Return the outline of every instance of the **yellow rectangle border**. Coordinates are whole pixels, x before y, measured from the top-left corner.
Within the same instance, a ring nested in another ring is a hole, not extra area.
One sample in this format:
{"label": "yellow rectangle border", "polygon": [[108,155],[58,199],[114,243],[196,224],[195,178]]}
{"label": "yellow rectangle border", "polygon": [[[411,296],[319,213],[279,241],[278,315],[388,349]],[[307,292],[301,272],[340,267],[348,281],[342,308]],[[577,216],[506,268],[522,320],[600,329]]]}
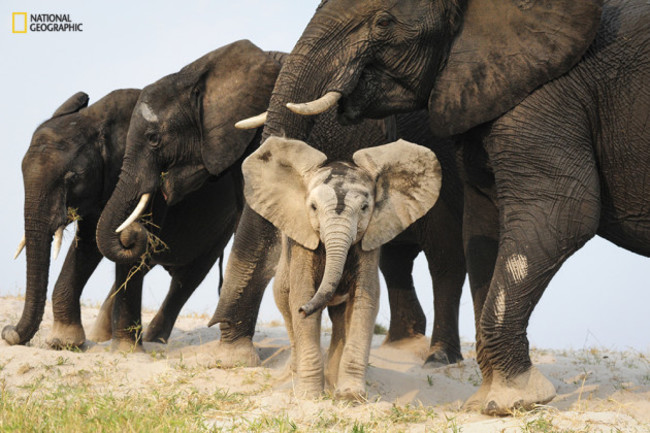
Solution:
{"label": "yellow rectangle border", "polygon": [[[12,15],[12,33],[27,33],[27,13],[25,12],[13,12]],[[24,18],[24,30],[22,31],[16,31],[16,17],[22,15]]]}

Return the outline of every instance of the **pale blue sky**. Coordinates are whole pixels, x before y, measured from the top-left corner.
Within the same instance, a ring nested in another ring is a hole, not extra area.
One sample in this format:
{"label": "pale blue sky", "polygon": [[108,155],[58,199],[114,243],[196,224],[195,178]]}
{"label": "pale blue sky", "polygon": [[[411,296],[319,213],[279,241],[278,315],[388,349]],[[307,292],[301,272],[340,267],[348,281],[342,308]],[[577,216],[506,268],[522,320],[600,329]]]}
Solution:
{"label": "pale blue sky", "polygon": [[[92,103],[112,90],[120,88],[140,88],[178,69],[209,51],[244,37],[267,50],[291,50],[320,0],[241,0],[230,2],[220,0],[152,1],[101,0],[91,1],[21,1],[4,0],[0,6],[0,125],[4,154],[0,161],[5,204],[0,214],[4,235],[0,239],[0,295],[22,293],[25,285],[25,255],[13,262],[12,257],[23,231],[23,190],[20,163],[36,126],[45,119],[68,97],[80,90],[89,93]],[[649,280],[650,268],[646,259],[622,250],[597,237],[572,257],[553,280],[533,315],[529,329],[531,344],[538,347],[573,348],[596,345],[616,349],[650,350]],[[83,22],[83,32],[63,34],[47,33],[11,34],[11,12],[68,13],[73,22]],[[212,314],[217,302],[218,274],[215,267],[183,310]],[[102,300],[112,283],[113,265],[103,260],[81,298],[92,303]],[[156,309],[165,295],[170,279],[160,267],[151,272],[144,283],[144,305]],[[432,300],[429,276],[424,259],[419,256],[415,270],[418,293],[428,318],[428,332],[431,332]],[[469,291],[466,285],[461,306],[461,337],[474,340],[473,316]],[[269,289],[263,302],[260,320],[267,321],[280,318]],[[73,233],[71,225],[67,231],[61,256],[51,267],[49,297]],[[390,319],[384,290],[378,321],[386,325]]]}

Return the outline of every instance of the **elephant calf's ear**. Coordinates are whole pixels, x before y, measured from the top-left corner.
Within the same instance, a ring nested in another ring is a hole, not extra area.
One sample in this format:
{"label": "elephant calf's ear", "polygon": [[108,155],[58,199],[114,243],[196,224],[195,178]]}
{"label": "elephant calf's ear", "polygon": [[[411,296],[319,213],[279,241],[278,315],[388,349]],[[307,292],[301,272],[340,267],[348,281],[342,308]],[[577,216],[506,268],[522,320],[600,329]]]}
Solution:
{"label": "elephant calf's ear", "polygon": [[84,92],[78,92],[69,98],[53,113],[52,118],[53,118],[76,112],[88,106],[89,96]]}
{"label": "elephant calf's ear", "polygon": [[395,237],[427,212],[434,205],[438,198],[442,180],[441,167],[434,153],[427,148],[402,140],[380,146],[359,150],[352,156],[355,163],[369,172],[375,178],[376,184],[375,206],[370,222],[361,242],[362,249],[368,251],[378,248]]}
{"label": "elephant calf's ear", "polygon": [[310,174],[327,160],[323,153],[300,141],[274,137],[269,137],[260,148],[248,157],[242,165],[245,184],[244,192],[247,202],[252,209],[273,224],[286,235],[305,247],[312,250],[318,247],[319,237],[312,227],[306,209],[307,184]]}

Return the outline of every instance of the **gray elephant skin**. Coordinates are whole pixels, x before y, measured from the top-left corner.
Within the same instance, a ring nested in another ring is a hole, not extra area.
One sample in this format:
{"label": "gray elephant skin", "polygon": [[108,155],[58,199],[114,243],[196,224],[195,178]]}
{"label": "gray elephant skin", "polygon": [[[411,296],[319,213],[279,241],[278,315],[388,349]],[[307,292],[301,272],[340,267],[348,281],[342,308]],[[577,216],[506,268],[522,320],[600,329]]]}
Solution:
{"label": "gray elephant skin", "polygon": [[[359,150],[352,155],[353,164],[328,160],[326,155],[301,141],[271,137],[241,165],[245,181],[245,198],[252,209],[271,222],[284,234],[282,252],[274,285],[275,300],[284,318],[291,344],[291,368],[297,375],[296,395],[313,399],[323,393],[325,376],[338,398],[361,400],[365,398],[365,376],[375,321],[379,306],[379,247],[392,239],[426,213],[438,198],[442,176],[440,166],[434,154],[428,149],[402,140],[385,145]],[[327,305],[332,319],[332,336],[325,374],[320,343],[321,312]]]}
{"label": "gray elephant skin", "polygon": [[[156,256],[155,262],[166,266],[203,260],[203,267],[210,266],[221,253],[234,230],[244,202],[240,164],[248,149],[256,147],[256,131],[238,131],[233,124],[243,116],[249,116],[265,108],[279,68],[274,60],[249,42],[241,41],[213,51],[173,74],[166,76],[143,89],[134,109],[129,128],[123,166],[115,189],[101,215],[97,228],[98,249],[108,258],[118,263],[130,263],[145,252],[152,232],[165,241],[169,248]],[[141,323],[141,290],[119,291],[115,298],[113,338],[123,346],[141,345],[133,326]],[[186,280],[179,291],[186,299],[197,284],[193,279],[202,276],[199,269],[188,269],[183,274],[192,284]],[[200,211],[195,215],[170,215],[169,211],[191,199]],[[161,227],[160,233],[155,233],[155,226],[145,226],[139,217],[150,210],[155,223]],[[197,236],[186,240],[181,236],[183,227],[191,227]],[[166,231],[170,217],[179,224]],[[201,194],[207,188],[215,194]],[[184,300],[175,305],[179,310]]]}
{"label": "gray elephant skin", "polygon": [[334,105],[344,123],[427,107],[433,133],[442,136],[460,134],[465,175],[464,242],[477,322],[477,357],[483,376],[482,386],[465,404],[489,414],[506,414],[516,407],[529,408],[553,399],[556,389],[531,363],[526,329],[532,312],[554,274],[568,257],[597,234],[633,252],[650,256],[650,176],[650,124],[646,121],[650,107],[650,5],[644,1],[515,1],[492,0],[444,1],[324,0],[281,69],[269,108],[264,133],[305,140],[312,126],[308,115]]}
{"label": "gray elephant skin", "polygon": [[[25,184],[25,237],[27,249],[27,289],[23,315],[17,326],[5,326],[2,337],[11,344],[26,344],[37,330],[42,317],[47,289],[50,244],[54,233],[59,232],[73,220],[77,220],[77,230],[53,292],[54,327],[46,342],[54,348],[79,347],[87,339],[81,322],[79,299],[85,285],[102,258],[95,240],[96,227],[99,216],[117,182],[124,154],[129,120],[141,90],[127,89],[112,92],[88,107],[89,96],[82,92],[75,94],[59,107],[51,118],[38,127],[23,161],[23,172]],[[167,267],[173,279],[167,297],[142,337],[146,341],[166,341],[183,304],[214,263],[231,235],[242,198],[234,195],[236,189],[230,178],[219,183],[212,184],[169,211],[165,207],[157,212],[166,219],[157,221],[162,227],[160,235],[169,242],[167,233],[178,231],[190,241],[194,241],[193,226],[182,227],[173,221],[182,221],[204,212],[201,200],[212,193],[222,201],[223,210],[211,213],[215,220],[223,222],[224,233],[210,238],[216,251],[200,268],[177,262]],[[159,255],[155,256],[131,276],[133,264],[116,265],[116,280],[101,310],[90,336],[93,341],[103,341],[111,338],[113,300],[116,290],[141,290],[142,279]],[[55,250],[61,245],[55,234]]]}

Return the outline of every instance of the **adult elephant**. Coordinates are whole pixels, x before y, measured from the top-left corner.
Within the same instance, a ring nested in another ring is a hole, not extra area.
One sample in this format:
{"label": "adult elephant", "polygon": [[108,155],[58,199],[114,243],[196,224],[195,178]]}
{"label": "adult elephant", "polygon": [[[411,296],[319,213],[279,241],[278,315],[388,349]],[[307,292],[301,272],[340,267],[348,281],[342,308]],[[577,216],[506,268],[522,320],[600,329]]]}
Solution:
{"label": "adult elephant", "polygon": [[[158,235],[169,248],[153,258],[153,262],[168,266],[213,255],[203,249],[215,233],[228,233],[221,248],[232,234],[243,205],[240,165],[243,158],[256,147],[259,137],[256,131],[237,131],[234,126],[237,120],[265,109],[279,69],[277,62],[248,41],[239,41],[211,52],[173,74],[167,76],[143,89],[131,117],[124,160],[117,185],[102,213],[97,228],[97,244],[103,255],[118,263],[131,263],[145,252],[156,224],[162,228]],[[141,290],[118,291],[114,299],[113,316],[113,337],[123,347],[142,343],[137,337],[136,326],[141,322]],[[191,220],[183,220],[180,212],[169,213],[193,196],[201,215]],[[230,186],[217,194],[195,197],[200,191],[225,183]],[[214,218],[223,211],[231,212],[227,206],[233,194],[237,197],[231,201],[239,205],[229,219]],[[147,227],[138,218],[151,210],[155,225]],[[189,241],[181,234],[189,229],[198,234]],[[160,189],[160,200],[152,200]],[[269,245],[271,256],[275,247],[273,243]],[[187,272],[187,277],[194,278],[194,272]],[[269,275],[276,266],[272,263]]]}
{"label": "adult elephant", "polygon": [[[9,344],[24,344],[30,340],[40,325],[46,298],[51,243],[54,235],[54,259],[58,255],[64,227],[74,220],[78,222],[75,240],[70,247],[52,295],[54,319],[54,326],[46,341],[51,346],[57,348],[77,347],[85,342],[86,336],[81,321],[79,298],[87,282],[102,258],[97,247],[95,234],[98,218],[117,182],[124,154],[129,120],[141,91],[133,88],[112,92],[88,107],[89,96],[81,91],[71,97],[58,108],[51,118],[39,126],[33,135],[31,144],[23,160],[23,174],[25,185],[25,235],[17,254],[27,245],[27,282],[25,306],[21,319],[16,326],[5,326],[2,336]],[[230,179],[219,184],[213,183],[193,195],[169,212],[159,234],[167,240],[175,214],[184,222],[207,212],[202,202],[206,196],[221,196],[220,209],[210,214],[224,224],[224,231],[209,238],[215,253],[199,268],[177,263],[168,268],[173,279],[166,299],[144,334],[144,341],[166,341],[181,307],[221,253],[232,233],[242,198],[235,195],[237,189]],[[144,266],[137,272],[131,272],[132,265],[116,265],[116,280],[89,337],[97,342],[111,338],[111,314],[115,290],[121,288],[132,290],[141,290],[142,279],[150,267]],[[190,240],[196,225],[180,231]],[[153,256],[160,261],[161,253]],[[205,232],[198,237],[206,238]]]}
{"label": "adult elephant", "polygon": [[625,248],[644,255],[650,255],[650,201],[646,179],[650,173],[650,126],[646,120],[650,105],[649,5],[643,1],[576,1],[471,0],[467,1],[377,1],[323,0],[280,73],[269,108],[265,133],[303,139],[310,131],[310,120],[291,113],[312,114],[337,104],[341,120],[349,122],[427,106],[433,131],[440,136],[465,133],[465,167],[468,171],[468,186],[465,190],[466,251],[477,320],[477,356],[483,376],[482,386],[466,405],[495,415],[549,401],[556,394],[553,385],[531,364],[526,329],[529,317],[553,275],[567,258],[596,233]]}
{"label": "adult elephant", "polygon": [[2,332],[2,337],[10,344],[25,344],[34,336],[41,322],[46,300],[51,246],[54,237],[54,257],[58,255],[64,228],[73,220],[77,220],[77,231],[54,288],[53,297],[54,327],[47,341],[54,346],[79,346],[86,340],[81,321],[79,299],[84,286],[102,258],[95,241],[96,224],[102,208],[116,183],[123,156],[130,114],[141,91],[134,89],[125,89],[112,92],[88,107],[89,96],[82,91],[72,96],[61,105],[50,118],[37,128],[22,162],[25,197],[24,211],[25,235],[15,256],[26,246],[27,261],[25,306],[20,320],[16,326],[7,325]]}

